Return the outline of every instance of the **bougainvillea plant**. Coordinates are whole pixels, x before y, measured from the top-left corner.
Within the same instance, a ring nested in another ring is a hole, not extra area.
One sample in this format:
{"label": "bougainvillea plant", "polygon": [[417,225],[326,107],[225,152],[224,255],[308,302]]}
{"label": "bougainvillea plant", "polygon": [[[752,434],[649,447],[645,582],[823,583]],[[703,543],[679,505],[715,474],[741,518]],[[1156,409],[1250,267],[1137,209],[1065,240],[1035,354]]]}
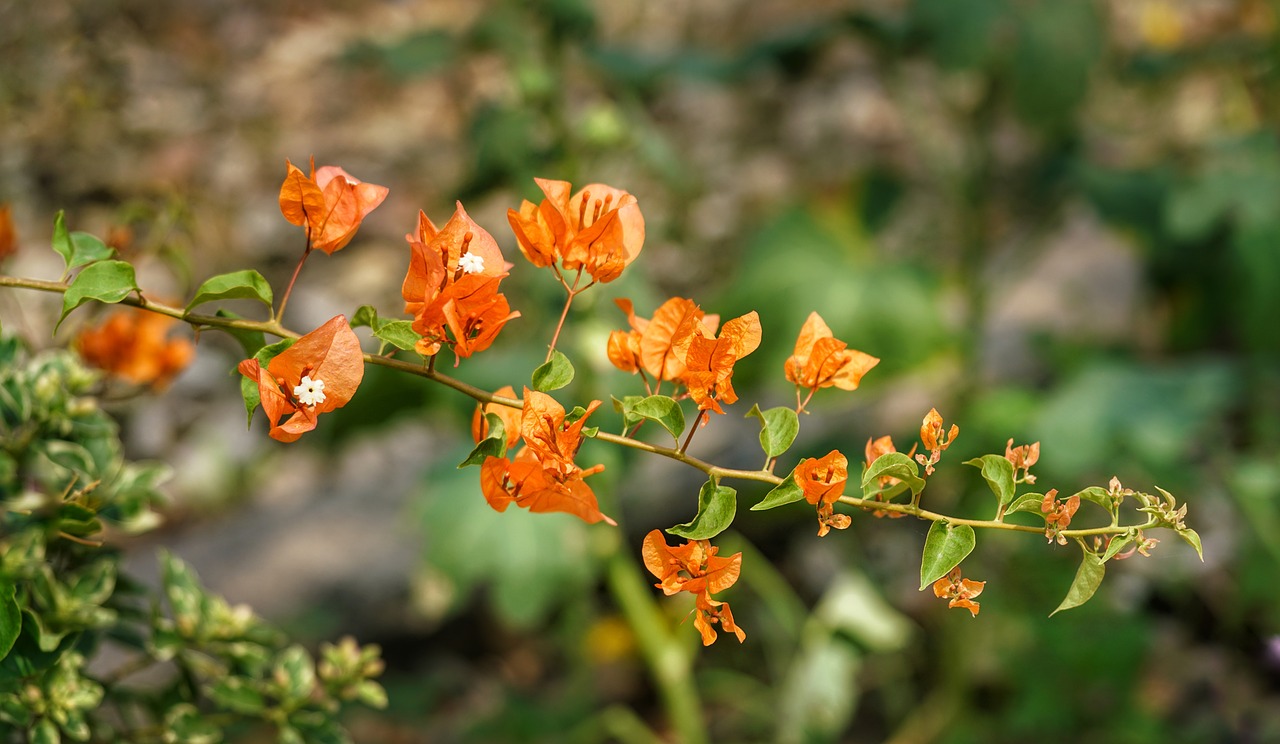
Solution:
{"label": "bougainvillea plant", "polygon": [[[548,270],[565,291],[564,309],[549,338],[545,363],[505,387],[490,392],[436,370],[435,360],[442,351],[453,351],[456,367],[499,342],[507,325],[519,317],[499,287],[511,271],[528,270],[507,263],[493,235],[473,220],[460,203],[440,229],[421,211],[409,234],[402,291],[405,318],[387,319],[366,305],[301,335],[281,322],[304,260],[315,248],[330,254],[350,244],[362,221],[388,194],[332,165],[305,173],[288,162],[279,205],[286,220],[305,229],[303,255],[279,303],[260,273],[245,270],[208,278],[184,307],[156,302],[138,287],[132,267],[91,236],[68,233],[59,214],[52,246],[65,258],[66,272],[56,281],[0,276],[0,285],[61,293],[64,317],[88,301],[115,304],[235,334],[241,341],[265,334],[281,341],[252,345],[239,367],[247,410],[265,409],[271,438],[290,443],[316,427],[318,415],[344,405],[357,393],[365,364],[384,366],[445,385],[478,401],[471,431],[477,445],[462,466],[476,465],[482,495],[497,512],[514,505],[535,512],[564,511],[607,530],[617,523],[603,513],[588,479],[604,468],[576,461],[585,438],[677,460],[706,474],[691,521],[664,529],[685,543],[672,548],[657,528],[643,540],[643,562],[665,595],[692,593],[694,625],[706,645],[716,640],[715,624],[741,641],[747,637],[717,593],[730,589],[743,569],[741,553],[723,559],[711,541],[731,526],[739,497],[728,481],[754,481],[772,486],[753,511],[805,502],[816,511],[820,537],[849,526],[856,513],[923,519],[930,525],[923,547],[919,587],[976,616],[985,582],[960,577],[960,565],[976,546],[977,529],[1042,534],[1054,545],[1075,542],[1083,554],[1080,568],[1056,612],[1083,604],[1095,593],[1110,560],[1149,553],[1155,542],[1146,531],[1168,528],[1200,552],[1199,535],[1185,523],[1186,507],[1158,488],[1156,495],[1124,488],[1119,482],[1080,489],[1069,496],[1029,491],[1041,443],[1013,446],[963,463],[978,469],[995,499],[990,518],[946,514],[926,508],[922,493],[961,429],[933,408],[922,416],[918,440],[902,453],[887,435],[867,441],[860,473],[850,474],[848,457],[837,449],[821,457],[803,455],[779,469],[818,390],[854,391],[881,360],[838,339],[817,311],[808,316],[778,377],[796,388],[796,406],[745,412],[759,421],[764,463],[757,471],[724,468],[686,454],[695,433],[738,401],[733,372],[761,345],[761,321],[754,311],[722,323],[691,299],[671,297],[643,318],[628,299],[615,299],[628,327],[613,331],[599,353],[617,368],[640,377],[638,392],[614,397],[620,435],[600,430],[599,399],[574,407],[551,396],[571,383],[575,367],[556,347],[577,295],[618,278],[640,255],[646,234],[638,197],[618,188],[594,183],[576,191],[565,181],[536,179],[545,198],[507,211],[515,243],[529,266]],[[200,313],[200,305],[229,298],[257,298],[270,312],[261,320]],[[1083,501],[1105,510],[1107,523],[1081,528],[1072,523]],[[365,351],[351,328],[367,325],[380,349]],[[154,353],[154,345],[136,344],[139,353]]]}

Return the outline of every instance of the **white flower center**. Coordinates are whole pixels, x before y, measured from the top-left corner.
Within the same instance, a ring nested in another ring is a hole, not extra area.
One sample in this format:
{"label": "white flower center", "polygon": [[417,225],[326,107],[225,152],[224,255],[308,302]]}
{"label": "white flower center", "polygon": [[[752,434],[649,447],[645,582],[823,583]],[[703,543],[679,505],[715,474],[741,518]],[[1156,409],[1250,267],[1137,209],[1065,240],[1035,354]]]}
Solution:
{"label": "white flower center", "polygon": [[326,397],[323,391],[325,384],[322,380],[316,379],[314,380],[308,376],[303,376],[299,385],[294,388],[293,393],[300,403],[307,406],[314,406],[325,401]]}
{"label": "white flower center", "polygon": [[458,265],[464,273],[469,274],[481,273],[484,269],[484,261],[483,257],[473,253],[467,252],[460,257]]}

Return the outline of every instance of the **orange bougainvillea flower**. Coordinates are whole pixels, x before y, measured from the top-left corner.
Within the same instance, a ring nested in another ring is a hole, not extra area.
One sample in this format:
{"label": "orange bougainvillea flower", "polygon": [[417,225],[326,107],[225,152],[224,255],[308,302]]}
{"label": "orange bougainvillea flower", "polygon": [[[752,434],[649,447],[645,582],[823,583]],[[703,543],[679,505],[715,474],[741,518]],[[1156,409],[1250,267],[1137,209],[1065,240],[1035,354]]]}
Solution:
{"label": "orange bougainvillea flower", "polygon": [[738,398],[732,386],[733,368],[737,361],[757,349],[761,340],[761,330],[758,314],[753,311],[725,323],[718,336],[706,332],[698,319],[686,316],[681,330],[676,333],[677,354],[682,353],[686,369],[682,376],[691,397],[701,410],[710,410],[723,414],[720,402],[732,404]]}
{"label": "orange bougainvillea flower", "polygon": [[179,324],[176,319],[155,313],[133,309],[120,309],[110,314],[100,325],[87,328],[79,334],[74,343],[75,347],[87,364],[101,369],[112,375],[136,384],[163,388],[191,362],[195,352],[193,344],[185,338],[170,338],[168,332]]}
{"label": "orange bougainvillea flower", "polygon": [[508,218],[521,250],[527,259],[538,268],[558,263],[568,271],[585,270],[595,281],[603,283],[616,279],[641,251],[645,236],[644,220],[635,197],[627,192],[601,184],[590,184],[571,196],[571,184],[562,180],[534,179],[546,197],[538,205],[524,200],[519,211],[508,209]]}
{"label": "orange bougainvillea flower", "polygon": [[442,229],[438,229],[421,211],[417,233],[405,236],[410,245],[410,265],[401,289],[406,311],[414,315],[413,330],[422,336],[414,348],[425,357],[439,352],[443,345],[450,345],[459,359],[488,348],[507,321],[520,316],[511,310],[505,296],[497,290],[509,267],[492,235],[472,220],[459,201],[454,213]]}
{"label": "orange bougainvillea flower", "polygon": [[925,476],[931,475],[934,471],[934,467],[940,459],[941,452],[947,449],[958,435],[959,429],[954,423],[944,435],[944,419],[933,407],[923,420],[920,432],[921,441],[929,452],[928,456],[921,454],[916,455],[916,460],[925,467]]}
{"label": "orange bougainvillea flower", "polygon": [[961,578],[961,569],[957,566],[946,575],[935,582],[932,587],[936,597],[950,600],[948,608],[961,608],[968,609],[975,618],[980,610],[980,604],[970,600],[980,595],[985,587],[985,581],[975,581]]}
{"label": "orange bougainvillea flower", "polygon": [[17,251],[17,245],[16,232],[14,226],[10,206],[5,203],[0,205],[0,262]]}
{"label": "orange bougainvillea flower", "polygon": [[623,298],[614,301],[627,316],[631,331],[612,331],[608,341],[608,358],[618,368],[626,372],[642,372],[656,384],[666,380],[679,380],[685,372],[685,363],[681,349],[682,341],[699,326],[707,334],[714,336],[719,325],[719,315],[706,315],[692,300],[674,297],[659,306],[650,320],[637,316],[630,300]]}
{"label": "orange bougainvillea flower", "polygon": [[742,553],[725,558],[717,555],[718,549],[704,540],[689,541],[680,546],[668,546],[661,532],[653,529],[645,538],[642,547],[642,556],[646,567],[660,582],[656,586],[669,596],[682,592],[688,592],[695,595],[694,623],[702,638],[704,646],[713,643],[717,637],[713,624],[719,624],[723,630],[734,633],[740,642],[745,641],[745,632],[735,624],[728,603],[715,600],[710,596],[731,587],[740,575]]}
{"label": "orange bougainvillea flower", "polygon": [[1060,532],[1069,526],[1073,517],[1082,502],[1078,493],[1063,501],[1057,501],[1057,489],[1052,489],[1045,494],[1041,507],[1041,512],[1045,515],[1046,525],[1045,534],[1051,544],[1054,540],[1061,545],[1067,545],[1067,538]]}
{"label": "orange bougainvillea flower", "polygon": [[513,461],[491,456],[482,463],[481,486],[487,501],[497,511],[503,511],[512,503],[535,512],[568,512],[590,523],[603,521],[613,526],[616,522],[599,511],[597,497],[583,479],[604,470],[603,464],[582,470],[574,461],[583,439],[582,431],[586,418],[601,405],[601,401],[592,401],[582,416],[567,424],[564,408],[549,395],[525,388],[523,392],[523,407],[519,424],[516,428],[526,445]]}
{"label": "orange bougainvillea flower", "polygon": [[817,507],[819,527],[818,536],[823,538],[832,528],[845,529],[851,525],[851,518],[847,515],[834,513],[833,505],[843,493],[848,477],[848,459],[837,450],[833,450],[821,459],[807,458],[801,461],[796,467],[794,473],[795,482],[803,490],[807,502]]}
{"label": "orange bougainvillea flower", "polygon": [[287,173],[279,194],[280,209],[287,220],[306,229],[309,247],[331,254],[346,246],[354,236],[364,218],[382,203],[389,191],[386,187],[361,182],[339,167],[327,165],[316,170],[312,161],[310,177],[287,160]]}
{"label": "orange bougainvillea flower", "polygon": [[[1040,441],[1032,444],[1013,447],[1013,441],[1011,437],[1007,442],[1005,456],[1014,466],[1016,480],[1029,484],[1034,484],[1037,477],[1029,473],[1029,469],[1037,462],[1040,454]],[[1023,473],[1017,478],[1019,469]]]}
{"label": "orange bougainvillea flower", "polygon": [[[488,424],[484,415],[491,413],[497,415],[503,423],[506,445],[508,449],[513,448],[521,437],[521,424],[522,410],[494,403],[477,404],[472,421],[471,428],[474,441],[478,443],[488,436]],[[511,398],[516,397],[513,388],[509,384],[495,391],[496,395]]]}
{"label": "orange bougainvillea flower", "polygon": [[793,355],[787,359],[784,368],[786,378],[799,388],[814,391],[818,389],[833,386],[845,390],[855,390],[866,373],[879,363],[879,359],[863,352],[849,348],[846,343],[834,338],[831,330],[817,313],[813,312],[809,315],[798,336]]}
{"label": "orange bougainvillea flower", "polygon": [[[257,382],[261,403],[269,421],[271,437],[283,442],[294,442],[304,433],[315,428],[317,416],[344,406],[353,396],[362,379],[364,370],[363,357],[358,339],[343,315],[338,315],[318,328],[300,338],[291,346],[270,360],[264,369],[256,359],[245,359],[237,366],[241,374]],[[283,424],[278,423],[283,416],[289,417]]]}

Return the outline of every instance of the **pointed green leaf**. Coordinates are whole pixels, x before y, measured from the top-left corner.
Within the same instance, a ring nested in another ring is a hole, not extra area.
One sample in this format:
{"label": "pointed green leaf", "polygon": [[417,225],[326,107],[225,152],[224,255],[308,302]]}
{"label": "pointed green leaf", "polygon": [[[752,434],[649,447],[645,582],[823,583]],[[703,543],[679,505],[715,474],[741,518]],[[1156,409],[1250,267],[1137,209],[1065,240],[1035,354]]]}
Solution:
{"label": "pointed green leaf", "polygon": [[724,530],[732,523],[736,510],[736,491],[732,488],[718,485],[714,480],[708,480],[699,491],[698,511],[694,519],[687,523],[668,528],[665,532],[692,540],[710,539]]}
{"label": "pointed green leaf", "polygon": [[644,419],[634,412],[634,408],[640,401],[645,399],[644,396],[634,395],[628,395],[620,399],[612,395],[611,398],[614,410],[623,416],[623,429],[624,433],[636,424]]}
{"label": "pointed green leaf", "polygon": [[194,297],[186,307],[187,313],[200,304],[217,300],[234,299],[254,299],[264,304],[270,310],[273,305],[273,292],[266,279],[256,270],[249,269],[218,275],[206,280],[197,290]]}
{"label": "pointed green leaf", "polygon": [[84,268],[72,281],[63,295],[63,309],[54,332],[70,312],[84,303],[91,300],[112,304],[120,302],[133,292],[138,291],[134,268],[126,262],[110,260],[93,263]]}
{"label": "pointed green leaf", "polygon": [[1006,514],[1010,514],[1016,512],[1029,512],[1043,515],[1041,508],[1044,498],[1044,493],[1032,492],[1017,496],[1006,510]]}
{"label": "pointed green leaf", "polygon": [[412,321],[406,320],[383,321],[374,331],[374,337],[401,350],[412,351],[422,336],[412,329]]}
{"label": "pointed green leaf", "polygon": [[28,732],[28,741],[32,744],[60,744],[61,738],[57,726],[48,718],[41,718],[34,728]]}
{"label": "pointed green leaf", "polygon": [[315,686],[316,676],[314,662],[305,649],[299,645],[294,645],[285,649],[278,658],[274,671],[275,680],[282,686],[282,697],[287,701],[305,701],[311,694]]}
{"label": "pointed green leaf", "polygon": [[920,590],[922,590],[961,563],[974,548],[976,543],[976,536],[972,527],[967,525],[954,525],[938,521],[931,525],[924,546],[922,561]]}
{"label": "pointed green leaf", "polygon": [[880,476],[891,476],[904,482],[914,495],[918,495],[923,489],[926,482],[918,476],[919,469],[917,463],[904,453],[896,452],[890,452],[880,456],[869,466],[864,470],[861,484],[865,493],[869,484],[876,482]]}
{"label": "pointed green leaf", "polygon": [[251,686],[248,680],[240,677],[227,677],[219,680],[208,688],[209,695],[217,705],[229,711],[250,715],[257,715],[266,710],[267,703],[263,695]]}
{"label": "pointed green leaf", "polygon": [[65,271],[69,272],[73,268],[109,258],[114,251],[95,236],[82,232],[69,233],[65,225],[64,212],[59,210],[55,220],[52,248],[64,258]]}
{"label": "pointed green leaf", "polygon": [[1064,600],[1050,615],[1051,616],[1061,611],[1082,605],[1092,597],[1103,580],[1105,572],[1105,565],[1098,555],[1087,551]]}
{"label": "pointed green leaf", "polygon": [[766,510],[805,499],[804,492],[795,481],[793,471],[783,482],[767,493],[761,501],[749,508],[754,511]]}
{"label": "pointed green leaf", "polygon": [[1095,503],[1110,512],[1114,511],[1115,507],[1115,501],[1109,494],[1106,489],[1096,486],[1092,486],[1075,493],[1083,500]]}
{"label": "pointed green leaf", "polygon": [[506,441],[505,426],[502,420],[498,415],[491,413],[485,413],[485,419],[488,425],[486,437],[479,442],[464,461],[457,466],[458,470],[471,465],[482,465],[487,457],[504,457],[506,453]]}
{"label": "pointed green leaf", "polygon": [[[219,327],[218,330],[228,334],[238,341],[248,357],[253,356],[267,344],[263,332],[234,328]],[[218,309],[215,313],[215,317],[234,319],[241,319],[239,315],[224,309]]]}
{"label": "pointed green leaf", "polygon": [[1122,534],[1113,536],[1109,542],[1106,550],[1100,559],[1105,563],[1121,552],[1124,548],[1133,543],[1136,538],[1134,533],[1132,531]]}
{"label": "pointed green leaf", "polygon": [[7,582],[0,582],[0,660],[8,655],[21,631],[21,612],[15,598],[16,589],[13,583]]}
{"label": "pointed green leaf", "polygon": [[[241,375],[240,383],[242,396],[245,404],[247,415],[247,426],[251,426],[253,414],[261,401],[257,380]],[[287,338],[261,348],[252,356],[263,367],[267,366],[273,358],[291,346],[296,340]]]}
{"label": "pointed green leaf", "polygon": [[685,418],[679,403],[670,397],[661,395],[652,395],[635,402],[630,410],[632,415],[641,419],[654,420],[673,436],[677,441],[685,426]]}
{"label": "pointed green leaf", "polygon": [[774,458],[786,452],[794,441],[798,433],[799,421],[796,412],[792,409],[784,407],[776,407],[762,412],[757,403],[746,415],[746,417],[756,417],[761,423],[761,430],[759,436],[760,443],[767,457]]}
{"label": "pointed green leaf", "polygon": [[349,323],[352,328],[367,327],[374,329],[378,328],[379,318],[376,310],[373,306],[365,304],[359,307],[350,317]]}
{"label": "pointed green leaf", "polygon": [[1190,528],[1185,528],[1177,531],[1180,537],[1194,548],[1196,549],[1198,555],[1203,563],[1203,554],[1201,540],[1197,532]]}
{"label": "pointed green leaf", "polygon": [[965,464],[980,468],[983,477],[991,490],[996,497],[1001,508],[1006,507],[1015,498],[1014,468],[1012,463],[1002,455],[989,454],[981,457],[969,460]]}
{"label": "pointed green leaf", "polygon": [[573,380],[575,373],[574,367],[566,356],[555,349],[550,360],[536,368],[532,374],[532,389],[541,392],[547,392],[565,387]]}

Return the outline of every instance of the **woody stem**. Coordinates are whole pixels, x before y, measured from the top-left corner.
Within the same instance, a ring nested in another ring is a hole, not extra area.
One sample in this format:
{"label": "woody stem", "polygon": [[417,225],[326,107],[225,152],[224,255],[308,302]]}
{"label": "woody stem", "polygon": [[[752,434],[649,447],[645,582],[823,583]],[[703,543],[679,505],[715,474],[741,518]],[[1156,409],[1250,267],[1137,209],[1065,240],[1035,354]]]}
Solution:
{"label": "woody stem", "polygon": [[279,308],[274,317],[275,320],[282,319],[286,305],[303,265],[312,251],[312,247],[308,236],[307,244],[303,254],[295,268],[288,285],[281,300]]}

